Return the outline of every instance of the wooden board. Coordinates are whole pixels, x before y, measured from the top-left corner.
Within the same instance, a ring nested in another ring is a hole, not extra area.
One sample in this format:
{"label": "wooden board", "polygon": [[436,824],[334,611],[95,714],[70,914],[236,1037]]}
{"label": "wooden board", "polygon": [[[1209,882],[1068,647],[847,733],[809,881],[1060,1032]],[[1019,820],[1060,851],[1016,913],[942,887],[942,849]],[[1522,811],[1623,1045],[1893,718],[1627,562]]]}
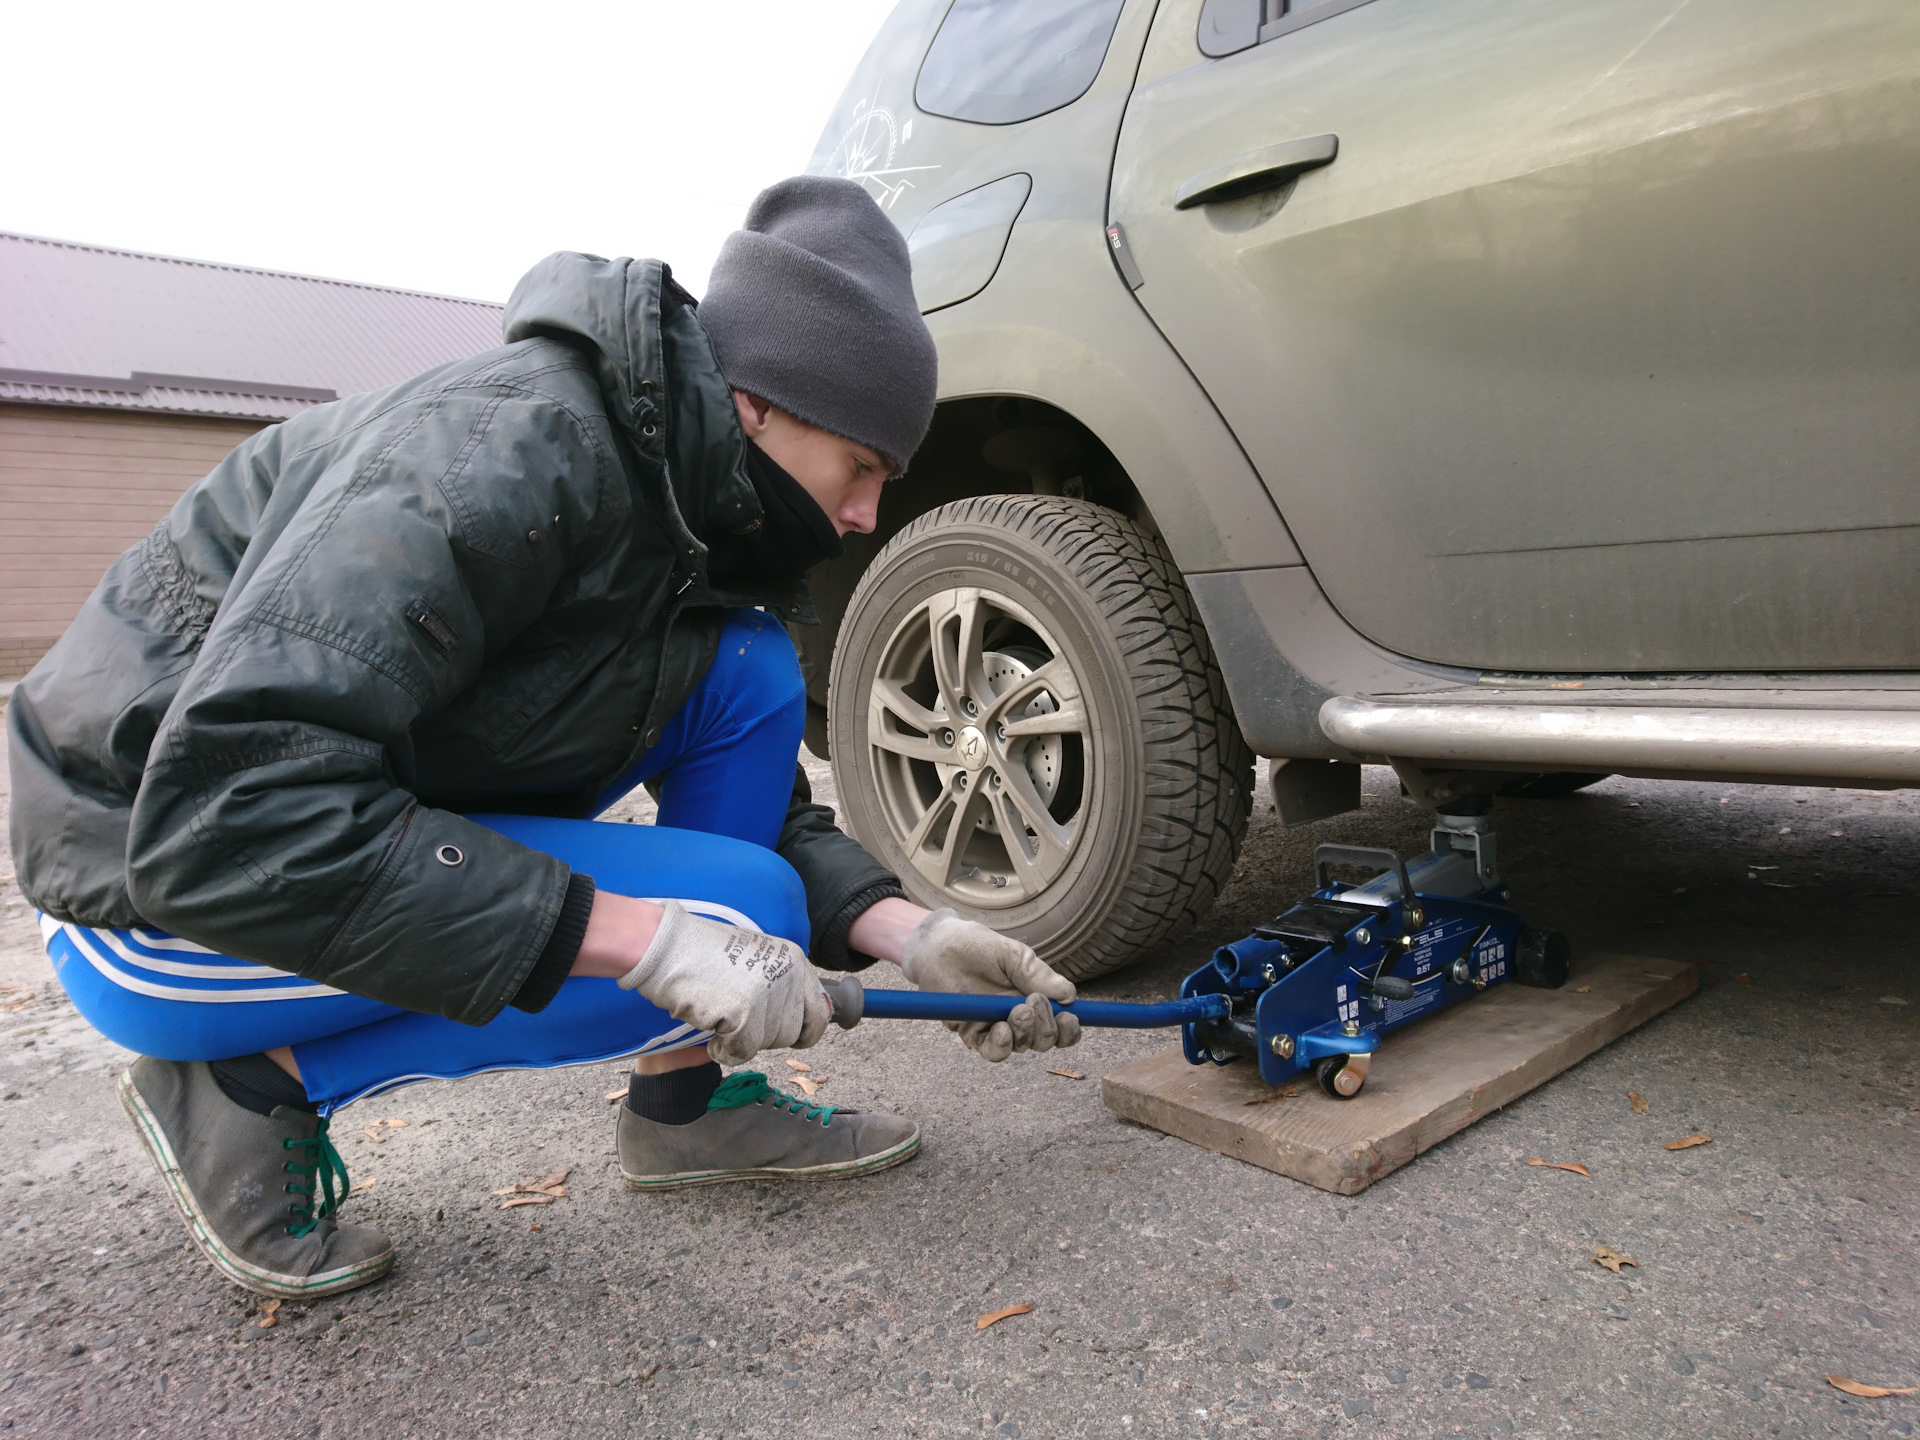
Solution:
{"label": "wooden board", "polygon": [[1274,1095],[1249,1063],[1191,1066],[1177,1044],[1103,1078],[1102,1097],[1114,1114],[1334,1193],[1354,1194],[1444,1139],[1517,1098],[1695,992],[1699,980],[1694,965],[1631,956],[1599,955],[1577,961],[1568,985],[1556,992],[1510,984],[1385,1037],[1361,1095],[1343,1102],[1323,1095],[1309,1071],[1299,1078],[1300,1095],[1253,1106],[1246,1102]]}

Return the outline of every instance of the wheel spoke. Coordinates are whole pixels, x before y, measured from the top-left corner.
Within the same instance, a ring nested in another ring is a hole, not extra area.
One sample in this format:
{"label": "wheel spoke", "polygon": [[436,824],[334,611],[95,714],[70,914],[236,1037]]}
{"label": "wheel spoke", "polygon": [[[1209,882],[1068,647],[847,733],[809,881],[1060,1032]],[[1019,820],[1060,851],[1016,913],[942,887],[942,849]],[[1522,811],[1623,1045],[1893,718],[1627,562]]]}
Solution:
{"label": "wheel spoke", "polygon": [[1025,820],[1010,802],[1003,787],[1000,791],[989,791],[990,801],[1008,859],[1024,896],[1035,896],[1042,892],[1051,876],[1042,872],[1035,862],[1035,856],[1028,853]]}
{"label": "wheel spoke", "polygon": [[938,764],[950,764],[953,760],[953,750],[934,739],[919,737],[870,725],[868,736],[869,742],[874,748],[914,760],[920,760]]}
{"label": "wheel spoke", "polygon": [[[913,852],[916,867],[943,888],[951,883],[960,849],[975,827],[982,797],[977,789],[970,789],[952,798],[953,818],[948,827],[937,861],[926,855],[923,849]],[[930,868],[930,861],[937,866],[937,870]]]}
{"label": "wheel spoke", "polygon": [[964,715],[963,699],[988,695],[982,657],[986,610],[979,589],[968,587],[945,591],[929,600],[928,608],[933,664],[944,707],[957,724]]}
{"label": "wheel spoke", "polygon": [[1001,791],[1020,812],[1021,819],[1015,832],[1023,838],[1028,830],[1034,831],[1038,851],[1034,861],[1050,880],[1064,865],[1073,840],[1073,828],[1060,825],[1047,810],[1023,768],[1011,766],[998,772],[1002,781]]}
{"label": "wheel spoke", "polygon": [[1076,707],[1003,721],[1006,740],[1046,735],[1071,734],[1086,735],[1087,723],[1084,711]]}
{"label": "wheel spoke", "polygon": [[950,786],[936,796],[916,822],[912,830],[903,843],[905,849],[911,855],[917,856],[925,844],[928,835],[943,813],[954,805],[954,794]]}
{"label": "wheel spoke", "polygon": [[[948,725],[944,718],[922,706],[910,696],[898,681],[876,678],[871,688],[868,723],[868,741],[877,748],[909,758],[949,764],[953,758],[951,747],[941,742],[939,733]],[[925,731],[924,735],[913,735],[910,730]]]}
{"label": "wheel spoke", "polygon": [[877,677],[872,686],[872,703],[874,708],[890,713],[906,725],[924,732],[933,733],[947,723],[945,717],[923,706],[909,695],[900,681]]}
{"label": "wheel spoke", "polygon": [[[1008,715],[1024,709],[1043,691],[1052,697],[1058,712],[1078,711],[1079,689],[1071,668],[1060,658],[1055,657],[1014,682],[995,697],[980,723],[985,724],[1004,719]],[[1009,733],[1013,733],[1015,721],[1007,721]]]}

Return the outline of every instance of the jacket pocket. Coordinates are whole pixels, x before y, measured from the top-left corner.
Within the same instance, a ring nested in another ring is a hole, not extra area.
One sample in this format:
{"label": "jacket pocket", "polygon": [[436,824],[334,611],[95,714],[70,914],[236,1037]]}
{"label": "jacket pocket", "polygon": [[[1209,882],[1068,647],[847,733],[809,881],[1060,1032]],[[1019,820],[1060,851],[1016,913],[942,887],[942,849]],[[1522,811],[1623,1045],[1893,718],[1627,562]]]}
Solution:
{"label": "jacket pocket", "polygon": [[408,606],[405,613],[408,619],[427,636],[443,656],[451,656],[458,638],[452,626],[423,599],[417,599]]}

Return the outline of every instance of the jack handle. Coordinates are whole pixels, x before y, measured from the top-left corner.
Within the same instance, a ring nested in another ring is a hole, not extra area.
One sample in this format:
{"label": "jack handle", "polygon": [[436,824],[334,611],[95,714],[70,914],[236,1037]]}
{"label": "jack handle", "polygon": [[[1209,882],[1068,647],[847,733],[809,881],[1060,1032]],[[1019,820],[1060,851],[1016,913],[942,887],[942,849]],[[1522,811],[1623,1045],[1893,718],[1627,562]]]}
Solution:
{"label": "jack handle", "polygon": [[[833,1008],[832,1022],[849,1030],[864,1018],[928,1020],[989,1023],[1006,1019],[1011,1010],[1026,1001],[1022,996],[886,989],[868,990],[852,974],[820,978]],[[1050,1002],[1055,1012],[1074,1014],[1084,1026],[1115,1028],[1160,1028],[1228,1018],[1230,998],[1218,993],[1150,1004],[1080,1000],[1069,1004]]]}
{"label": "jack handle", "polygon": [[1404,861],[1398,853],[1390,849],[1329,844],[1322,844],[1315,849],[1316,889],[1326,889],[1330,883],[1328,868],[1332,863],[1370,868],[1379,872],[1392,872],[1399,882],[1402,919],[1409,932],[1419,929],[1424,923],[1424,914],[1414,893]]}

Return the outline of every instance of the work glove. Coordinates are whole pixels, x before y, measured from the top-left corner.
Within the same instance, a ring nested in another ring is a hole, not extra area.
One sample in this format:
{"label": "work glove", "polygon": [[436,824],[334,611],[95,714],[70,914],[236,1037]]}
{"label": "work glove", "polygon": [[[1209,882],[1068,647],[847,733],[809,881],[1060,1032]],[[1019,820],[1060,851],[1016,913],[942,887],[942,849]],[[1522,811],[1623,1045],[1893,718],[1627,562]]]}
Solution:
{"label": "work glove", "polygon": [[898,965],[916,988],[935,991],[1024,995],[1026,1001],[1013,1008],[1005,1022],[945,1022],[967,1045],[992,1063],[1002,1061],[1017,1050],[1041,1052],[1078,1043],[1081,1025],[1075,1016],[1055,1013],[1047,1001],[1072,1002],[1077,994],[1073,983],[1046,966],[1031,947],[976,922],[961,919],[952,909],[939,909],[922,920],[908,936]]}
{"label": "work glove", "polygon": [[637,965],[617,981],[620,988],[637,991],[677,1019],[713,1034],[708,1048],[713,1059],[730,1066],[743,1065],[762,1049],[810,1047],[820,1039],[830,1019],[832,1007],[803,951],[783,938],[696,917],[672,900],[666,900],[657,934]]}

